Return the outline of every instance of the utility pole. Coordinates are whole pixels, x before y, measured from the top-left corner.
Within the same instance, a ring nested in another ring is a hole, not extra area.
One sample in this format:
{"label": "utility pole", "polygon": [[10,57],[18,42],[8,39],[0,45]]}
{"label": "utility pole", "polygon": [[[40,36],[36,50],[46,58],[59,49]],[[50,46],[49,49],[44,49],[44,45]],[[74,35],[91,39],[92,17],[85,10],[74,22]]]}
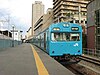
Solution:
{"label": "utility pole", "polygon": [[12,47],[14,47],[14,25],[12,25],[12,26],[13,31],[12,29],[13,36]]}
{"label": "utility pole", "polygon": [[8,14],[8,37],[10,37],[9,34],[9,28],[10,22],[9,24],[10,20],[10,16]]}
{"label": "utility pole", "polygon": [[[6,20],[0,20],[0,22],[3,22],[1,23],[6,22],[7,22],[8,26],[8,38],[9,36],[9,27],[10,23],[9,25],[10,20],[10,16],[8,14],[8,18],[7,18],[3,16],[5,19]],[[1,13],[0,13],[0,14],[4,15]]]}
{"label": "utility pole", "polygon": [[[0,29],[1,31],[4,39],[4,35],[2,30],[1,30],[2,26],[0,24]],[[8,21],[3,20],[0,20],[0,21],[2,24]]]}

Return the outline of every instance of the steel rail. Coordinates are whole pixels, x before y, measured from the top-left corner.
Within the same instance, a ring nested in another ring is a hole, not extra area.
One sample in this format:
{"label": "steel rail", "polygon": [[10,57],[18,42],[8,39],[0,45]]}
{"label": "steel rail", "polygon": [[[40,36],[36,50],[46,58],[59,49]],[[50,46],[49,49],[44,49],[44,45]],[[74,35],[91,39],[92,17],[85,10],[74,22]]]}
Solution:
{"label": "steel rail", "polygon": [[95,59],[95,58],[84,56],[79,57],[80,59],[94,64],[100,66],[100,60],[99,59]]}

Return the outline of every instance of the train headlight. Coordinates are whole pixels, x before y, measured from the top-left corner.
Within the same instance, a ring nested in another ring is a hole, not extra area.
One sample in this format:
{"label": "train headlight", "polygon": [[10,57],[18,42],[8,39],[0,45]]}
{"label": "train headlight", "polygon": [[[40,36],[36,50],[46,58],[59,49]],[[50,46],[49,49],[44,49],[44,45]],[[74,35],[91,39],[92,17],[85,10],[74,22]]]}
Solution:
{"label": "train headlight", "polygon": [[77,27],[72,27],[71,30],[74,31],[78,31],[80,29]]}
{"label": "train headlight", "polygon": [[63,24],[64,27],[69,27],[69,24]]}
{"label": "train headlight", "polygon": [[59,28],[53,28],[54,31],[59,31],[61,29]]}

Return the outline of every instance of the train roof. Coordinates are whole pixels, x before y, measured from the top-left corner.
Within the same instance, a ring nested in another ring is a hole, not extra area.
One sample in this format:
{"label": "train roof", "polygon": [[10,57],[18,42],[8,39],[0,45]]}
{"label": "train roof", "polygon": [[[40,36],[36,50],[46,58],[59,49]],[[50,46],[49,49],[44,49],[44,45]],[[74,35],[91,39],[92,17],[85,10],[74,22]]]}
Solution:
{"label": "train roof", "polygon": [[59,23],[54,23],[49,27],[61,26],[63,26],[65,24],[70,26],[71,27],[81,27],[79,24],[67,22],[61,22]]}
{"label": "train roof", "polygon": [[52,24],[49,28],[50,31],[55,32],[82,32],[82,27],[78,24],[67,22],[59,22],[61,23]]}

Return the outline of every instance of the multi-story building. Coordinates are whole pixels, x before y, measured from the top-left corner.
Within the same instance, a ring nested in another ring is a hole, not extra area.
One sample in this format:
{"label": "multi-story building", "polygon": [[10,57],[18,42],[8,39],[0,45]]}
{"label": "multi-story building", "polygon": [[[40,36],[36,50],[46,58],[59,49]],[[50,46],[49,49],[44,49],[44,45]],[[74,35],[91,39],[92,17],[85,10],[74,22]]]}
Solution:
{"label": "multi-story building", "polygon": [[26,39],[30,39],[32,36],[31,35],[32,31],[32,27],[30,27],[27,32],[26,37]]}
{"label": "multi-story building", "polygon": [[[12,37],[12,33],[10,32],[7,31],[9,30],[0,30],[0,39],[11,39]],[[8,35],[9,32],[9,37]]]}
{"label": "multi-story building", "polygon": [[43,24],[43,17],[42,15],[36,23],[35,22],[34,29],[34,36],[41,32],[42,31],[41,28]]}
{"label": "multi-story building", "polygon": [[90,0],[53,0],[53,7],[54,19],[54,23],[61,22],[65,22],[65,21],[73,23],[78,23],[84,26],[86,26],[86,20],[87,22],[86,18],[87,12],[86,6]]}
{"label": "multi-story building", "polygon": [[36,35],[42,31],[43,31],[49,26],[53,23],[53,12],[52,8],[48,8],[47,13],[41,16],[35,24],[34,27],[34,35]]}
{"label": "multi-story building", "polygon": [[87,20],[88,18],[87,23],[87,46],[89,49],[93,49],[96,50],[96,54],[97,52],[100,56],[100,1],[96,0],[92,0],[87,6]]}
{"label": "multi-story building", "polygon": [[52,8],[48,8],[47,11],[47,13],[43,15],[43,20],[42,31],[43,31],[53,23],[53,9]]}
{"label": "multi-story building", "polygon": [[34,26],[38,20],[44,13],[44,6],[41,1],[35,1],[34,5],[33,3],[32,6],[32,36],[34,33]]}
{"label": "multi-story building", "polygon": [[22,34],[21,33],[23,32],[16,29],[13,30],[11,30],[12,36],[13,41],[14,40],[21,41],[22,39]]}

